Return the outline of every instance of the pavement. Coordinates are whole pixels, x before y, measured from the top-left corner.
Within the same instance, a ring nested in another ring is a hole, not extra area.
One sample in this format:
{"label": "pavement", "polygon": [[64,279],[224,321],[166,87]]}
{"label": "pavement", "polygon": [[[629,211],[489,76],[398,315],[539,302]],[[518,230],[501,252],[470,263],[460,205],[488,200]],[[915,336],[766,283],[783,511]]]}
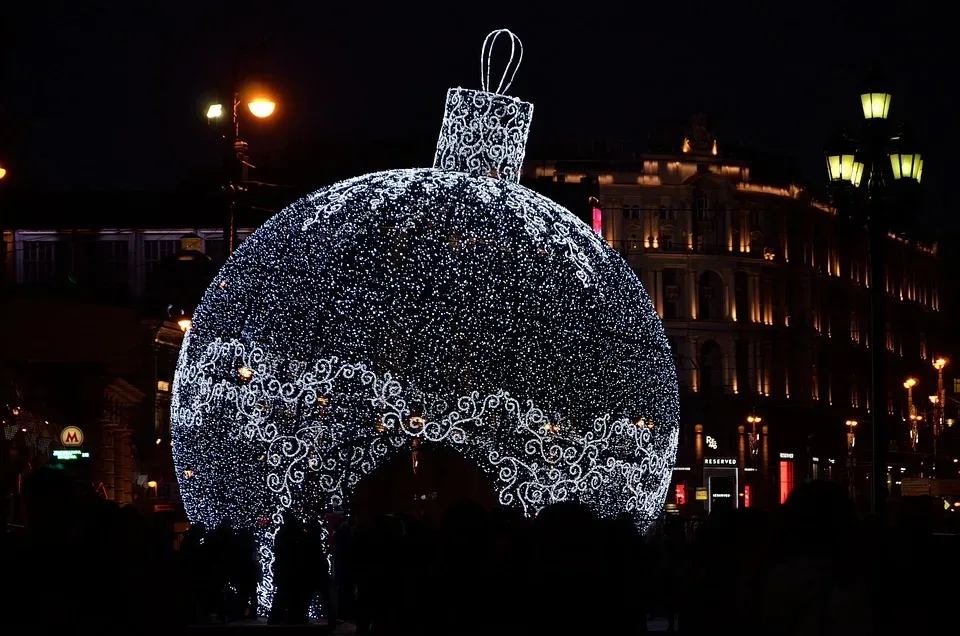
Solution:
{"label": "pavement", "polygon": [[[327,633],[333,636],[341,636],[356,633],[356,627],[353,623],[347,622],[338,623],[333,632],[327,631],[328,626],[326,620],[311,621],[306,625],[267,626],[266,618],[259,618],[255,620],[236,621],[228,624],[195,625],[189,627],[188,633],[192,636],[200,636],[222,634],[230,632],[245,631],[262,627],[272,627],[277,630],[283,629],[286,634],[294,634],[298,632],[309,634]],[[648,620],[648,632],[667,632],[667,618]]]}

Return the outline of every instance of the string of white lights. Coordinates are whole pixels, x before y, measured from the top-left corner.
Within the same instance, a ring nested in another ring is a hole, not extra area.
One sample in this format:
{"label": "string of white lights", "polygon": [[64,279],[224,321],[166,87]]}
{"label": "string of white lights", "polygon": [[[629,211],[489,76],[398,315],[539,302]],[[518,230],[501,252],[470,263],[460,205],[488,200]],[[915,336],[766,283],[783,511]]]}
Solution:
{"label": "string of white lights", "polygon": [[434,168],[376,173],[333,184],[291,205],[258,229],[227,261],[204,297],[183,345],[173,389],[172,424],[176,466],[189,519],[214,526],[228,519],[237,527],[257,527],[262,566],[261,603],[271,606],[273,541],[285,510],[313,519],[334,508],[347,507],[360,481],[416,441],[455,448],[491,476],[500,502],[532,515],[553,502],[579,500],[605,516],[630,513],[642,528],[661,515],[677,446],[678,394],[672,355],[657,314],[633,271],[598,235],[566,209],[517,183],[532,106],[507,95],[452,89]]}
{"label": "string of white lights", "polygon": [[[490,92],[490,82],[493,46],[499,36],[505,34],[510,38],[511,50],[509,59],[496,89],[491,91],[498,94],[505,93],[510,87],[522,61],[523,53],[523,47],[521,39],[508,29],[499,29],[488,34],[483,43],[481,51],[481,86],[483,91]],[[508,81],[507,76],[510,71],[512,66],[513,70]],[[512,65],[517,54],[517,61],[515,66]]]}

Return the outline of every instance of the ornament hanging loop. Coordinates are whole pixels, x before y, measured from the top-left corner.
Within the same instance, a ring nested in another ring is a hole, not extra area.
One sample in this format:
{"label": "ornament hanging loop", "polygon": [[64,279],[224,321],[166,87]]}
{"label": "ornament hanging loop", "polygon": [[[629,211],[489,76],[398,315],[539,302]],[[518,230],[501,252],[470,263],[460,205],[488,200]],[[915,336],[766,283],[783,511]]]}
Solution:
{"label": "ornament hanging loop", "polygon": [[[503,94],[508,90],[522,61],[523,46],[518,36],[507,29],[498,29],[488,34],[483,43],[481,51],[481,87],[483,91]],[[492,49],[499,35],[507,35],[510,39],[510,56],[496,89],[491,91],[490,79],[491,75]],[[516,64],[513,63],[516,58]]]}

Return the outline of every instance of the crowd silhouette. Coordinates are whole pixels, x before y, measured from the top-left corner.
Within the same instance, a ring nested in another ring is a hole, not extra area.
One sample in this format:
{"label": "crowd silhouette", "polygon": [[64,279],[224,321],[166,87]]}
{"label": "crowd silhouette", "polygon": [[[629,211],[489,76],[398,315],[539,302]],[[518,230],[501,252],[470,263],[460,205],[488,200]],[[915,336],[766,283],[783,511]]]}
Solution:
{"label": "crowd silhouette", "polygon": [[[357,633],[378,635],[517,634],[645,634],[649,619],[660,618],[665,629],[685,634],[918,634],[951,632],[958,546],[955,538],[931,532],[929,502],[916,501],[883,527],[857,516],[841,488],[825,481],[799,484],[785,504],[771,511],[748,509],[723,511],[696,521],[671,516],[641,536],[630,518],[600,519],[578,503],[555,503],[530,520],[506,507],[489,511],[468,500],[452,506],[438,525],[410,514],[383,514],[367,520],[332,515],[306,524],[288,513],[276,536],[274,573],[276,589],[268,624],[305,625],[321,606],[332,626],[341,621],[355,625]],[[252,530],[222,526],[210,529],[195,524],[174,547],[174,538],[133,510],[103,499],[61,467],[48,464],[23,483],[27,522],[23,531],[3,534],[4,624],[76,631],[121,627],[143,634],[186,634],[189,625],[244,621],[266,613],[256,603],[260,569]]]}

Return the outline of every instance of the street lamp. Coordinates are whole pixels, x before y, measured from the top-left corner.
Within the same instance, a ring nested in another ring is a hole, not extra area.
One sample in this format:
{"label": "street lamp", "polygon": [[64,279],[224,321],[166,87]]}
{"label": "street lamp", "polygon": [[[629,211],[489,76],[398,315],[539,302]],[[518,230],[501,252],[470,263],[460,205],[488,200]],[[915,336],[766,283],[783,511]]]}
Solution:
{"label": "street lamp", "polygon": [[758,431],[758,426],[762,421],[762,417],[753,414],[749,414],[746,419],[751,426],[751,432],[749,436],[749,446],[752,457],[756,457],[759,451],[759,443],[760,435]]}
{"label": "street lamp", "polygon": [[932,400],[934,407],[933,430],[933,440],[934,444],[933,455],[933,476],[936,477],[936,467],[939,436],[943,430],[945,405],[946,398],[944,389],[943,372],[949,361],[943,357],[939,357],[933,361],[933,366],[938,374],[936,401]]}
{"label": "street lamp", "polygon": [[0,166],[0,179],[2,179],[6,177],[7,171],[4,167]]}
{"label": "street lamp", "polygon": [[857,420],[846,420],[845,424],[847,428],[847,448],[848,456],[852,457],[854,454],[856,436],[855,435],[855,430],[859,423]]}
{"label": "street lamp", "polygon": [[[222,136],[227,143],[229,156],[227,183],[225,188],[229,195],[229,210],[223,236],[224,240],[225,258],[229,256],[235,248],[237,236],[236,219],[236,195],[247,179],[247,169],[253,167],[247,156],[248,144],[241,140],[239,132],[239,107],[244,101],[240,91],[235,91],[232,100],[230,131]],[[263,95],[257,95],[245,101],[250,113],[258,119],[270,118],[274,113],[277,105],[275,101]],[[206,118],[212,123],[221,124],[225,110],[223,104],[216,102],[207,105]]]}
{"label": "street lamp", "polygon": [[829,180],[833,182],[853,182],[855,187],[858,186],[863,169],[862,163],[856,161],[856,149],[852,141],[846,133],[840,133],[827,146],[825,154]]}
{"label": "street lamp", "polygon": [[223,112],[223,108],[222,104],[215,103],[209,105],[206,112],[206,117],[211,120],[216,119],[222,116]]}
{"label": "street lamp", "polygon": [[917,378],[907,377],[903,384],[904,388],[907,390],[908,404],[908,413],[910,421],[910,438],[912,450],[916,450],[918,442],[918,426],[920,417],[917,415],[915,406],[912,397],[912,390],[918,383]]}
{"label": "street lamp", "polygon": [[865,119],[887,119],[892,95],[887,91],[888,85],[878,72],[876,68],[872,68],[868,74],[861,91],[861,105]]}
{"label": "street lamp", "polygon": [[891,138],[891,142],[894,144],[889,155],[893,180],[912,180],[918,183],[921,181],[923,168],[923,158],[917,143],[913,140],[909,134],[901,129],[899,134]]}
{"label": "street lamp", "polygon": [[901,135],[891,135],[888,117],[892,96],[882,78],[872,70],[860,95],[864,124],[861,133],[855,138],[842,134],[834,138],[826,150],[828,178],[834,189],[834,200],[838,207],[850,207],[842,217],[852,219],[851,231],[856,235],[866,225],[869,239],[869,288],[871,310],[870,337],[872,428],[871,463],[872,467],[871,508],[878,518],[884,517],[887,489],[884,468],[887,464],[888,435],[885,354],[886,319],[885,315],[886,287],[885,251],[887,246],[889,226],[894,219],[886,211],[890,185],[905,178],[917,181],[922,174],[922,160],[915,148],[911,148]]}
{"label": "street lamp", "polygon": [[268,99],[261,97],[259,97],[252,100],[248,103],[248,108],[253,115],[258,118],[266,118],[272,115],[276,107],[276,103]]}

